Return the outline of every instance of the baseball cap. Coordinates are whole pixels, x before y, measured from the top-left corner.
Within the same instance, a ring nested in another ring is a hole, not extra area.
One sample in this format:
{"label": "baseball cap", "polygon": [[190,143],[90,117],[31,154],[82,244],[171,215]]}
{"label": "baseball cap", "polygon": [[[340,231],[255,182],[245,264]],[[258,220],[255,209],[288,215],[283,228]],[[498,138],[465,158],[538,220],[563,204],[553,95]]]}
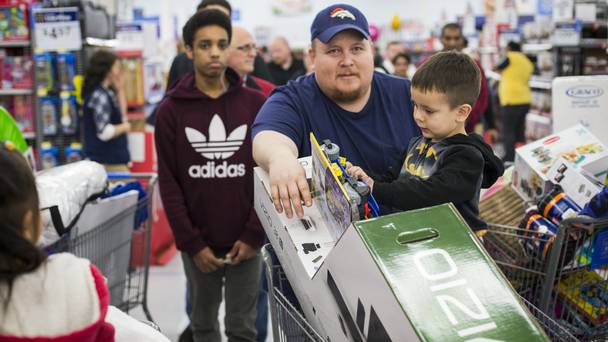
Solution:
{"label": "baseball cap", "polygon": [[345,30],[352,29],[360,33],[367,39],[369,39],[369,25],[364,15],[355,7],[345,4],[335,4],[320,11],[316,16],[311,26],[311,40],[317,38],[324,43],[328,43],[336,34]]}

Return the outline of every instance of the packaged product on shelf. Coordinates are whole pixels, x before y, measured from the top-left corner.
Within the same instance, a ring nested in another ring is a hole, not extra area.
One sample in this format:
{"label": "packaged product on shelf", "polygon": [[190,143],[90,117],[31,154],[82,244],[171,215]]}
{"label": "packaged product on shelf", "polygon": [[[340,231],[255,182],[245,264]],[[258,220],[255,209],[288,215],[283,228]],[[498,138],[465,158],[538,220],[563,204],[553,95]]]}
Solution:
{"label": "packaged product on shelf", "polygon": [[58,148],[54,146],[49,142],[43,142],[41,145],[40,157],[42,169],[50,169],[59,165],[59,153]]}
{"label": "packaged product on shelf", "polygon": [[512,181],[512,186],[524,200],[535,201],[539,199],[553,187],[547,173],[555,161],[561,157],[570,162],[576,167],[582,168],[595,177],[602,177],[608,168],[608,151],[602,142],[581,125],[575,126],[531,143],[516,149],[515,166]]}
{"label": "packaged product on shelf", "polygon": [[42,90],[46,92],[50,91],[54,89],[53,64],[53,55],[50,53],[40,53],[34,55],[34,62],[36,70],[36,86],[38,90]]}
{"label": "packaged product on shelf", "polygon": [[39,105],[42,121],[42,130],[43,134],[48,135],[54,135],[58,133],[58,128],[57,119],[58,121],[56,98],[49,96],[39,97]]}
{"label": "packaged product on shelf", "polygon": [[67,52],[57,53],[57,75],[59,83],[60,90],[74,90],[74,79],[76,67],[75,58],[74,54]]}
{"label": "packaged product on shelf", "polygon": [[35,129],[33,109],[32,99],[31,96],[26,96],[18,95],[13,97],[12,107],[10,111],[13,115],[22,133],[34,133]]}
{"label": "packaged product on shelf", "polygon": [[555,78],[552,85],[553,117],[553,127],[554,131],[559,131],[567,128],[579,123],[586,127],[605,144],[608,144],[608,120],[606,114],[608,111],[608,75],[602,76],[584,76],[562,77]]}
{"label": "packaged product on shelf", "polygon": [[11,89],[26,89],[31,88],[33,84],[32,73],[32,61],[30,56],[7,56],[3,58],[2,67],[2,88]]}
{"label": "packaged product on shelf", "polygon": [[143,63],[142,58],[129,58],[121,58],[124,76],[125,95],[130,106],[142,106],[145,102],[144,96],[143,73]]}
{"label": "packaged product on shelf", "polygon": [[29,34],[27,18],[27,5],[20,5],[18,6],[0,6],[0,40],[11,41],[16,41],[29,40]]}
{"label": "packaged product on shelf", "polygon": [[70,163],[78,161],[83,160],[83,153],[82,144],[75,142],[74,142],[64,149],[65,159],[66,159],[66,163]]}
{"label": "packaged product on shelf", "polygon": [[60,121],[61,131],[65,134],[72,134],[76,133],[78,125],[78,113],[77,108],[76,97],[72,95],[61,95],[61,102]]}

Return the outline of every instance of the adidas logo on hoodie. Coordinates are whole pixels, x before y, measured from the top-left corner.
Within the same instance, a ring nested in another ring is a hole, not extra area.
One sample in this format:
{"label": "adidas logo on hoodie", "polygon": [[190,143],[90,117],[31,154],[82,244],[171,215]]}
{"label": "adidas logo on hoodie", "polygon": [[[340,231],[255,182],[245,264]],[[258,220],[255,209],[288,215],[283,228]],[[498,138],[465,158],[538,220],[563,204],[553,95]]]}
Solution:
{"label": "adidas logo on hoodie", "polygon": [[208,133],[209,139],[203,134],[197,130],[189,127],[184,128],[186,135],[189,142],[196,152],[199,152],[204,158],[209,159],[206,164],[200,165],[193,165],[188,169],[189,175],[193,178],[230,178],[243,177],[246,172],[246,167],[244,163],[236,164],[229,164],[226,160],[236,153],[242,145],[247,133],[247,125],[243,124],[235,129],[227,136],[224,124],[219,115],[215,114],[211,120]]}

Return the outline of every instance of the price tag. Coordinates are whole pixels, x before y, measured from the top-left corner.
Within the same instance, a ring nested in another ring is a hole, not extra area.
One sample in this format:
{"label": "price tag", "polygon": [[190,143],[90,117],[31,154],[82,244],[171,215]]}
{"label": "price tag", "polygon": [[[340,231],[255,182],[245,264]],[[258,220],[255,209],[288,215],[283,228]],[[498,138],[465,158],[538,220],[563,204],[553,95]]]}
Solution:
{"label": "price tag", "polygon": [[71,50],[80,50],[82,47],[82,38],[79,20],[79,13],[77,7],[67,7],[63,8],[33,8],[34,26],[34,31],[36,48],[44,52],[52,51]]}
{"label": "price tag", "polygon": [[576,23],[571,24],[569,23],[567,24],[559,24],[555,27],[552,39],[554,46],[578,46],[580,43],[581,34],[580,25]]}
{"label": "price tag", "polygon": [[129,51],[133,50],[140,51],[144,49],[144,27],[143,23],[117,23],[116,26],[116,37],[118,41],[118,49],[122,51]]}

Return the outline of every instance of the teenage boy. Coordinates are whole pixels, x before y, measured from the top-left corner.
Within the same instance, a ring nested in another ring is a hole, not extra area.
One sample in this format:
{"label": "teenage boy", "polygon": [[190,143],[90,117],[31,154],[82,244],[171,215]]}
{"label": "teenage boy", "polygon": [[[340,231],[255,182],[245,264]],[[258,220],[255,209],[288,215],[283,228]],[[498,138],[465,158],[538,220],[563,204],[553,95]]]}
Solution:
{"label": "teenage boy", "polygon": [[457,52],[442,52],[433,56],[417,70],[412,79],[411,95],[414,106],[414,119],[421,130],[423,136],[412,138],[399,164],[381,177],[370,177],[360,167],[348,165],[348,173],[367,182],[379,204],[399,210],[409,210],[452,202],[469,225],[476,232],[484,230],[487,226],[479,217],[479,197],[480,187],[486,188],[492,185],[504,170],[501,160],[495,156],[492,150],[479,135],[466,133],[465,123],[480,92],[480,72],[474,61],[465,54]]}
{"label": "teenage boy", "polygon": [[226,66],[228,50],[231,40],[231,20],[222,12],[212,9],[198,12],[189,19],[182,31],[188,57],[193,60],[194,71],[180,79],[160,105],[155,134],[159,166],[159,182],[162,199],[175,237],[177,247],[181,251],[192,305],[191,322],[194,341],[220,341],[218,310],[224,289],[226,304],[226,333],[229,340],[255,341],[255,307],[259,289],[261,266],[259,251],[264,239],[264,233],[253,207],[253,166],[250,127],[265,97],[257,91],[244,87],[237,73]]}

